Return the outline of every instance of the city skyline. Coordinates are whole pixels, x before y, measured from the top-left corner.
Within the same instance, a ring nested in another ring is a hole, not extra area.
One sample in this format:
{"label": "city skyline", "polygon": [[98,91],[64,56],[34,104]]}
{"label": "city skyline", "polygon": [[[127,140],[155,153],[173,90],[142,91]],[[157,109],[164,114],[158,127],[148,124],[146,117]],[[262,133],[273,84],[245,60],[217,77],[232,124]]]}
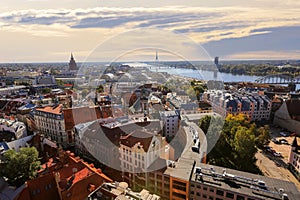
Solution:
{"label": "city skyline", "polygon": [[[97,46],[115,38],[127,31],[134,30],[155,30],[179,34],[179,37],[186,37],[204,49],[211,57],[218,56],[223,60],[279,59],[284,60],[300,58],[299,40],[300,30],[299,1],[294,0],[286,1],[255,0],[250,2],[226,1],[194,1],[184,2],[180,0],[160,2],[155,0],[150,2],[146,1],[133,2],[121,1],[98,1],[94,0],[86,2],[65,0],[61,1],[33,0],[24,1],[14,0],[10,1],[1,1],[0,6],[1,45],[0,49],[1,57],[0,62],[66,62],[73,51],[76,61],[83,61],[90,55]],[[99,61],[109,61],[125,53],[115,48],[105,48],[105,52],[97,57]],[[187,47],[185,40],[175,42],[176,46],[180,47],[179,51],[189,55],[189,59],[194,60],[198,58],[197,51]],[[129,59],[133,60],[155,60],[155,51],[151,54],[135,55]],[[162,42],[154,37],[146,40],[142,45],[153,47],[159,46]],[[121,47],[132,46],[132,40],[123,39],[118,41]],[[164,56],[160,53],[160,59],[164,60]],[[162,47],[168,50],[169,45]],[[166,55],[165,60],[171,59]]]}

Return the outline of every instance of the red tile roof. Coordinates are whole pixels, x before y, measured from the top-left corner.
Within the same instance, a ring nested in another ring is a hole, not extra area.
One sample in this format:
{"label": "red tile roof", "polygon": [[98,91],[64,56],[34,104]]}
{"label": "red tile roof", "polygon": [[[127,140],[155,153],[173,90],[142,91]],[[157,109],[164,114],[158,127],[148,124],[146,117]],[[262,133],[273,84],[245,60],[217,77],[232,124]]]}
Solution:
{"label": "red tile roof", "polygon": [[[105,182],[112,182],[112,180],[102,173],[101,169],[96,169],[93,164],[88,164],[78,157],[74,157],[74,154],[69,152],[62,152],[63,155],[60,156],[61,162],[65,162],[62,166],[58,161],[57,163],[51,162],[53,166],[50,166],[42,172],[46,175],[39,176],[38,178],[31,180],[27,182],[27,187],[22,191],[20,196],[15,200],[41,200],[39,199],[48,200],[60,200],[58,199],[67,200],[79,200],[86,199],[89,194],[94,190]],[[62,198],[60,198],[59,190],[60,190]]]}
{"label": "red tile roof", "polygon": [[81,107],[79,108],[73,108],[65,109],[63,110],[65,122],[65,129],[68,130],[74,129],[73,128],[74,126],[80,123],[83,123],[96,120],[102,118],[102,116],[101,111],[99,107]]}
{"label": "red tile roof", "polygon": [[56,183],[54,176],[50,172],[50,174],[45,175],[29,181],[27,181],[27,187],[22,191],[20,195],[16,200],[42,200],[40,199],[47,200],[53,200],[60,199]]}
{"label": "red tile roof", "polygon": [[36,110],[48,113],[57,114],[62,114],[62,110],[63,106],[64,105],[60,104],[57,106],[52,107],[54,106],[48,106],[41,108],[36,108]]}

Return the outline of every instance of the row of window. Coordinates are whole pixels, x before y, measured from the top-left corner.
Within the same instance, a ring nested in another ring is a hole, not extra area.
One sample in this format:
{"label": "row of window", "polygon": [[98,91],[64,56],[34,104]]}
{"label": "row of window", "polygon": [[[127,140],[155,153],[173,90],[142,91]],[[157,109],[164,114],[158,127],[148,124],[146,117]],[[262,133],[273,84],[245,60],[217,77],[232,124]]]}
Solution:
{"label": "row of window", "polygon": [[[195,192],[195,185],[193,184],[191,184],[191,191],[190,193],[192,198],[191,198],[192,200],[195,195],[196,197],[196,198],[194,199],[198,199],[200,197],[204,198],[202,199],[208,199],[206,198],[213,200],[217,200],[222,199],[224,198],[217,198],[219,197],[214,198],[215,194],[217,195],[215,196],[225,197],[223,196],[227,197],[225,198],[234,199],[236,195],[236,199],[239,200],[254,200],[251,198],[247,198],[247,197],[232,193],[233,192],[227,192],[222,190],[211,188],[204,186],[203,186],[202,190],[205,191],[209,191],[211,194],[212,195],[202,194],[202,197],[201,194],[202,193],[198,192],[199,191]],[[196,186],[197,189],[201,189],[201,186],[199,185]]]}

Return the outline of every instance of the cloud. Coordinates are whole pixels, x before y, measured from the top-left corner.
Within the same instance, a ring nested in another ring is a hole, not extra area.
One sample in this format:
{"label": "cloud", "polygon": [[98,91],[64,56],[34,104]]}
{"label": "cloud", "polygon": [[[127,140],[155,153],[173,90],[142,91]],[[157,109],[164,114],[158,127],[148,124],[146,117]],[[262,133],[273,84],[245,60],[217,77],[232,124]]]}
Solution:
{"label": "cloud", "polygon": [[268,51],[253,51],[236,53],[231,55],[224,56],[223,58],[226,60],[247,60],[256,59],[269,60],[276,59],[282,60],[295,59],[299,59],[300,50],[294,51],[274,51],[270,50]]}
{"label": "cloud", "polygon": [[[195,7],[171,6],[173,7],[151,8],[144,8],[140,7],[132,8],[101,8],[79,9],[71,10],[65,9],[55,10],[51,9],[45,10],[24,10],[2,13],[0,16],[0,22],[4,23],[8,26],[16,27],[20,26],[25,28],[24,25],[50,25],[58,24],[70,29],[89,28],[100,28],[107,29],[119,27],[123,27],[127,29],[141,28],[161,28],[181,33],[185,33],[192,37],[199,42],[205,43],[205,42],[221,40],[225,38],[236,38],[243,37],[255,34],[262,34],[265,32],[253,31],[257,29],[269,28],[283,26],[291,26],[300,25],[300,17],[299,15],[300,9],[292,9],[288,10],[273,8],[266,9],[256,8],[230,7],[215,8],[211,7]],[[49,29],[53,28],[50,26]]]}
{"label": "cloud", "polygon": [[[288,46],[293,46],[298,45],[299,50],[299,32],[295,31],[291,28],[300,27],[300,8],[298,3],[294,1],[288,1],[285,3],[275,0],[278,4],[274,3],[274,7],[269,5],[266,0],[257,0],[250,6],[244,6],[243,3],[228,6],[224,4],[209,7],[193,6],[173,6],[151,7],[134,7],[130,8],[122,7],[96,7],[84,9],[31,9],[7,11],[0,14],[0,26],[2,34],[6,36],[8,41],[13,41],[13,35],[25,34],[34,43],[40,42],[43,39],[51,37],[53,44],[49,43],[52,48],[44,47],[45,51],[48,51],[47,55],[55,55],[48,52],[56,51],[54,46],[60,49],[56,52],[68,52],[71,47],[64,44],[68,40],[68,44],[72,44],[72,47],[77,46],[81,58],[97,45],[113,35],[116,35],[127,30],[138,29],[153,29],[166,30],[175,33],[180,33],[191,38],[195,43],[202,44],[214,55],[226,56],[237,55],[238,51],[244,52],[265,51],[278,49],[279,51],[290,50]],[[131,43],[142,41],[146,39],[137,40],[132,39],[126,38],[119,42],[122,46],[131,45]],[[161,44],[165,41],[150,37],[146,41],[150,44]],[[178,43],[175,40],[174,45],[178,45],[178,48],[188,48],[183,42]],[[15,43],[15,48],[26,48],[20,44]],[[61,59],[63,53],[56,55]],[[268,42],[268,45],[263,45],[264,40]],[[0,49],[0,53],[5,51],[5,49]],[[286,46],[283,41],[289,42]],[[292,27],[287,29],[283,31],[286,27]],[[286,5],[289,9],[284,9]],[[61,47],[63,43],[65,48]]]}

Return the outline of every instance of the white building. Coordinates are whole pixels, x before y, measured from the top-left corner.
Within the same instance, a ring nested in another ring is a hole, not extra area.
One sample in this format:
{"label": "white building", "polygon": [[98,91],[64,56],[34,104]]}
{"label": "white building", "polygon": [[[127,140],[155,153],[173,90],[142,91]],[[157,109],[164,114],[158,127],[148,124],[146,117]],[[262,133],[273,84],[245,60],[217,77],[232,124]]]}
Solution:
{"label": "white building", "polygon": [[14,120],[0,119],[0,132],[7,131],[13,133],[14,133],[16,139],[19,139],[27,136],[27,132],[26,125],[22,122],[16,121]]}
{"label": "white building", "polygon": [[300,146],[298,146],[297,137],[295,137],[291,146],[290,154],[289,156],[289,160],[288,165],[289,163],[289,168],[291,171],[296,177],[300,182],[300,152]]}
{"label": "white building", "polygon": [[62,110],[62,104],[60,104],[60,105],[52,107],[53,106],[48,106],[41,108],[37,108],[36,107],[34,116],[35,124],[38,130],[39,131],[44,134],[48,137],[55,141],[59,144],[66,144],[68,139],[65,130],[64,116]]}
{"label": "white building", "polygon": [[45,85],[50,84],[56,84],[56,81],[54,76],[50,75],[40,75],[42,76],[37,76],[33,82],[33,85],[42,85],[47,84]]}
{"label": "white building", "polygon": [[140,130],[136,130],[131,133],[123,137],[121,137],[119,150],[121,163],[121,168],[122,172],[137,173],[145,172],[148,167],[157,159],[160,157],[160,153],[162,144],[162,137],[159,135]]}
{"label": "white building", "polygon": [[164,111],[160,112],[160,115],[163,122],[164,132],[164,136],[168,137],[172,137],[175,136],[179,129],[180,118],[180,114],[179,111],[175,110],[176,111]]}

